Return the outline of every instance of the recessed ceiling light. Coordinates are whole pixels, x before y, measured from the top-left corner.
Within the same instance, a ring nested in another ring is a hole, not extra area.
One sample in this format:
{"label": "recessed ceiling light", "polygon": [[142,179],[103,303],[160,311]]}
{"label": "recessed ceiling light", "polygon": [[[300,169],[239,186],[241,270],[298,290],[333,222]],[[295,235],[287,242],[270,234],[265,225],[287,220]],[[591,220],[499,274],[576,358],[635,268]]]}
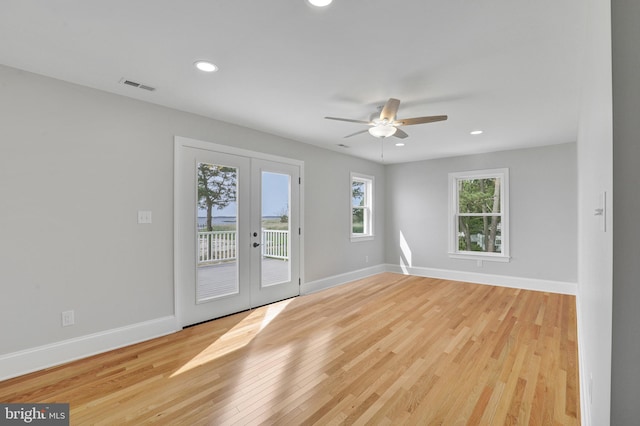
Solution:
{"label": "recessed ceiling light", "polygon": [[204,72],[214,72],[218,70],[218,67],[214,64],[210,62],[202,60],[199,60],[194,63],[195,67],[200,70]]}
{"label": "recessed ceiling light", "polygon": [[481,130],[475,130],[470,132],[471,135],[479,135],[483,133],[483,131]]}
{"label": "recessed ceiling light", "polygon": [[318,7],[324,7],[329,5],[330,3],[331,5],[332,0],[308,0],[311,5]]}
{"label": "recessed ceiling light", "polygon": [[398,142],[394,144],[396,145],[394,146],[401,147],[405,146],[405,143],[401,142]]}

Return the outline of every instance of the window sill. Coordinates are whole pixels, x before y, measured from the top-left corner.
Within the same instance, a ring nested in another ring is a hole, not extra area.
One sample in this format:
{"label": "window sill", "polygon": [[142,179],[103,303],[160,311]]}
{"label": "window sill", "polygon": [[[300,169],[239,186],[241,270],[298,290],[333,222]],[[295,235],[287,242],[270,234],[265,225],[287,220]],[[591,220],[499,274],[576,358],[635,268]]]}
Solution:
{"label": "window sill", "polygon": [[453,253],[449,252],[449,257],[455,259],[474,260],[478,260],[494,262],[499,262],[506,263],[511,261],[509,256],[502,255],[480,254],[457,253]]}
{"label": "window sill", "polygon": [[375,240],[373,235],[362,235],[364,236],[351,235],[350,239],[352,243],[353,242],[359,242]]}

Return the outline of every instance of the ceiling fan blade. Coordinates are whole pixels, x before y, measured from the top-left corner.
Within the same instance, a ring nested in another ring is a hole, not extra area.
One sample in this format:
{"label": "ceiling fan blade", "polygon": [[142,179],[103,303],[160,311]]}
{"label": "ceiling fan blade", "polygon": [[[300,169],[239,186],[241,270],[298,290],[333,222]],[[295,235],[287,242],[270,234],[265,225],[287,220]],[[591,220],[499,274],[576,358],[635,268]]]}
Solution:
{"label": "ceiling fan blade", "polygon": [[366,129],[344,136],[344,138],[348,138],[359,134],[366,133],[368,132],[368,129]]}
{"label": "ceiling fan blade", "polygon": [[401,119],[396,121],[395,125],[400,126],[412,125],[419,124],[430,123],[434,122],[447,120],[448,116],[446,115],[441,115],[437,116],[419,117],[405,119]]}
{"label": "ceiling fan blade", "polygon": [[402,130],[398,128],[396,128],[396,130],[393,136],[398,138],[403,139],[408,137],[408,134]]}
{"label": "ceiling fan blade", "polygon": [[367,124],[367,125],[371,124],[369,121],[359,120],[343,118],[333,117],[323,117],[326,119],[341,121],[357,123],[362,124]]}
{"label": "ceiling fan blade", "polygon": [[385,119],[391,122],[396,121],[397,112],[400,104],[400,100],[394,98],[390,98],[384,106],[380,114],[380,121]]}

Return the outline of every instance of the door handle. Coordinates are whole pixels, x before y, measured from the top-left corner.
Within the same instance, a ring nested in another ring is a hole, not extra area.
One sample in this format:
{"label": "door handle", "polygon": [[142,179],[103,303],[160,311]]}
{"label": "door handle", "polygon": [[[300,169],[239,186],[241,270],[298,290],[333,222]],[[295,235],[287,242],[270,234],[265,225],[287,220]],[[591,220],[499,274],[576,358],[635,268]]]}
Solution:
{"label": "door handle", "polygon": [[253,245],[254,248],[258,247],[259,245],[260,247],[260,243],[254,242]]}

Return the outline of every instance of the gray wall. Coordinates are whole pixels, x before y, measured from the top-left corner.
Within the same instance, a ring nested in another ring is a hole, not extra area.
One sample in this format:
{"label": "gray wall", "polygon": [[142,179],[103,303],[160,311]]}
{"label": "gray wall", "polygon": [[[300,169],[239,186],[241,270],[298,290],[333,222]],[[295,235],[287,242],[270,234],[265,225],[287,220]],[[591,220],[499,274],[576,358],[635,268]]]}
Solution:
{"label": "gray wall", "polygon": [[[400,260],[400,232],[405,237],[412,254],[412,266],[502,275],[556,281],[577,282],[577,242],[576,144],[566,144],[530,149],[505,151],[488,154],[441,159],[387,166],[387,263],[398,264]],[[477,266],[475,260],[450,259],[448,255],[448,173],[496,168],[509,167],[510,179],[510,231],[511,261],[506,263],[484,261],[482,268]]]}
{"label": "gray wall", "polygon": [[[378,164],[248,129],[5,67],[0,66],[0,287],[0,355],[45,344],[172,315],[174,310],[173,268],[173,148],[176,135],[294,158],[305,162],[305,280],[310,281],[384,263],[384,187],[376,191],[376,240],[354,244],[349,241],[349,173],[353,171],[375,176],[378,182],[384,182],[384,167]],[[77,325],[61,328],[61,311],[75,309]],[[137,210],[153,210],[153,224],[141,226],[137,222]]]}
{"label": "gray wall", "polygon": [[638,219],[640,208],[640,115],[640,2],[612,0],[613,81],[613,183],[614,197],[613,269],[613,323],[611,425],[629,425],[638,424],[640,417],[640,227]]}

